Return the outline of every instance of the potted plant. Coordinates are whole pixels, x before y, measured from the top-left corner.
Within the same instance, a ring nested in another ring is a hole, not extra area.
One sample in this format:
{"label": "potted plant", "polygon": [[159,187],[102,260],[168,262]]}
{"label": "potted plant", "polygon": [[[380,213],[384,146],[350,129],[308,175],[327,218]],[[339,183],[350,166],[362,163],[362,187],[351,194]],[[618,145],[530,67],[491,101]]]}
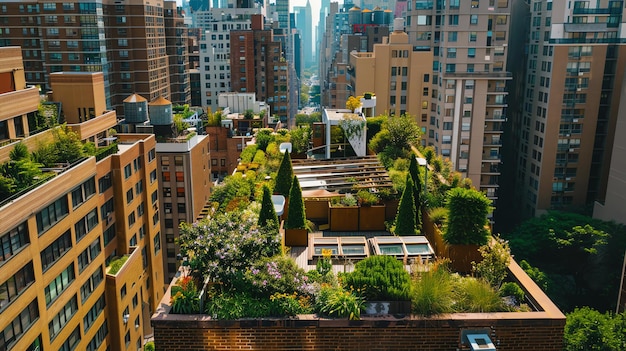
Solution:
{"label": "potted plant", "polygon": [[446,208],[448,209],[448,219],[443,236],[448,248],[448,257],[451,259],[454,269],[463,273],[469,273],[472,269],[471,262],[480,262],[482,257],[479,251],[479,247],[486,244],[490,237],[490,232],[487,225],[487,216],[491,209],[491,201],[481,192],[474,189],[458,188],[453,188],[447,192]]}
{"label": "potted plant", "polygon": [[359,211],[357,199],[351,194],[347,194],[343,197],[332,198],[329,210],[329,223],[331,231],[355,231],[359,230]]}
{"label": "potted plant", "polygon": [[343,278],[343,285],[361,293],[366,300],[366,314],[385,314],[406,313],[410,312],[410,303],[409,299],[411,286],[411,279],[402,262],[391,256],[380,255],[382,256],[371,256],[357,263],[353,272],[345,274]]}
{"label": "potted plant", "polygon": [[302,192],[297,177],[293,176],[292,184],[289,196],[290,200],[288,205],[289,209],[286,222],[285,220],[285,246],[308,246],[308,232],[306,228],[305,208],[302,198]]}
{"label": "potted plant", "polygon": [[385,205],[380,204],[380,200],[377,194],[364,189],[362,189],[357,192],[357,198],[360,205],[359,214],[359,231],[385,231]]}

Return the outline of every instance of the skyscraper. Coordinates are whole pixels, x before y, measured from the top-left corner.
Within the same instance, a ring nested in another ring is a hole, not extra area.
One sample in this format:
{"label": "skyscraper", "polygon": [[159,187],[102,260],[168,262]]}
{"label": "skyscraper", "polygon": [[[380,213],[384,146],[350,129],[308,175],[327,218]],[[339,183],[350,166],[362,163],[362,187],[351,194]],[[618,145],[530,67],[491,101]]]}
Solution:
{"label": "skyscraper", "polygon": [[[122,100],[136,91],[151,100],[161,96],[173,100],[172,89],[180,90],[181,86],[171,87],[169,57],[176,56],[175,70],[188,64],[184,50],[168,51],[166,39],[169,24],[178,25],[178,12],[173,10],[166,16],[166,1],[151,2],[142,0],[131,0],[123,3],[107,0],[102,2],[74,3],[57,1],[47,2],[34,0],[29,2],[9,1],[1,3],[0,14],[4,19],[4,29],[0,35],[0,46],[19,45],[22,49],[27,83],[40,85],[44,91],[50,90],[49,75],[54,72],[66,71],[73,72],[103,72],[107,107],[117,109],[119,115],[123,115]],[[189,95],[182,94],[183,100],[175,99],[174,103],[189,103]],[[167,5],[167,9],[176,9],[175,5]]]}
{"label": "skyscraper", "polygon": [[309,0],[307,0],[306,6],[295,6],[294,11],[296,18],[296,28],[300,31],[302,40],[302,51],[305,59],[303,64],[308,67],[314,64],[315,51],[313,47],[314,39],[314,32],[312,26],[311,6]]}
{"label": "skyscraper", "polygon": [[503,126],[506,120],[507,96],[506,83],[510,78],[510,73],[506,72],[510,10],[509,0],[452,0],[447,2],[439,1],[418,1],[409,3],[407,9],[407,32],[410,42],[417,48],[432,49],[434,58],[431,81],[430,101],[418,118],[425,132],[422,138],[426,144],[434,147],[437,153],[451,160],[454,169],[471,180],[476,188],[482,191],[496,204],[499,183]]}
{"label": "skyscraper", "polygon": [[[518,220],[539,215],[550,209],[570,209],[604,201],[618,112],[621,104],[622,79],[626,66],[626,36],[618,29],[625,26],[623,1],[593,1],[559,2],[531,1],[529,12],[529,36],[526,40],[528,51],[526,58],[523,88],[510,115],[512,121],[511,136],[514,158],[509,161],[516,169],[512,197],[508,202],[517,205],[512,209]],[[518,46],[524,43],[511,43]]]}

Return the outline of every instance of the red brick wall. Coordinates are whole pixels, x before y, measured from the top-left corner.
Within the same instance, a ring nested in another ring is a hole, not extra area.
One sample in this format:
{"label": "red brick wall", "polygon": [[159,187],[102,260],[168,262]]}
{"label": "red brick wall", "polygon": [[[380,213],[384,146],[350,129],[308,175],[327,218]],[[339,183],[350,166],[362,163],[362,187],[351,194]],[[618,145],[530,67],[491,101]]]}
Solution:
{"label": "red brick wall", "polygon": [[[507,313],[507,315],[518,314],[519,318],[501,318],[503,314],[476,314],[454,315],[450,318],[424,319],[394,318],[365,319],[359,321],[337,320],[322,320],[309,316],[300,316],[300,319],[290,319],[226,321],[211,321],[208,316],[192,315],[156,315],[152,320],[157,350],[175,351],[180,350],[383,350],[469,350],[469,346],[461,344],[461,331],[467,329],[487,329],[498,351],[522,351],[526,350],[561,351],[563,347],[563,331],[565,320],[546,317],[544,312],[529,312],[545,316],[537,318],[528,318],[528,313]],[[476,318],[485,315],[484,319]]]}

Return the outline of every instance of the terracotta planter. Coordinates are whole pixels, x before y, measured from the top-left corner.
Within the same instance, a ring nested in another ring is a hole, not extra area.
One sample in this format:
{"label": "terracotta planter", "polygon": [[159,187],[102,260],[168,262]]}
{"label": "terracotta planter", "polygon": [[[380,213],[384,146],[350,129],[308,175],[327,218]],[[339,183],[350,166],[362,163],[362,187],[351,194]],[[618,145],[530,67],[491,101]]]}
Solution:
{"label": "terracotta planter", "polygon": [[308,220],[326,223],[328,223],[329,215],[329,200],[308,200],[304,200],[306,216]]}
{"label": "terracotta planter", "polygon": [[386,230],[385,226],[386,210],[386,205],[375,205],[373,206],[361,206],[359,210],[359,231],[382,231]]}
{"label": "terracotta planter", "polygon": [[453,270],[460,273],[472,273],[472,262],[478,262],[482,261],[482,257],[479,251],[478,252],[479,245],[455,245],[447,244],[447,256],[451,261],[451,265]]}
{"label": "terracotta planter", "polygon": [[308,233],[307,229],[285,229],[285,241],[284,239],[285,246],[308,246]]}
{"label": "terracotta planter", "polygon": [[355,206],[330,206],[329,209],[329,219],[330,231],[359,231],[359,207]]}

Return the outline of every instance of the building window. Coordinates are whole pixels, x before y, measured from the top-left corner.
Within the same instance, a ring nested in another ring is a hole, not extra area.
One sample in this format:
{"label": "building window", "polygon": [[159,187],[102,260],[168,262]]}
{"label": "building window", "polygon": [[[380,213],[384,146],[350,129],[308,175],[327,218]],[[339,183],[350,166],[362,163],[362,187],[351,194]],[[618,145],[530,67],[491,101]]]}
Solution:
{"label": "building window", "polygon": [[49,323],[49,329],[50,339],[53,340],[59,333],[62,329],[78,310],[78,305],[76,296],[74,296],[62,309],[58,314],[54,316],[52,320]]}
{"label": "building window", "polygon": [[33,266],[31,261],[19,270],[7,280],[0,285],[0,291],[5,292],[0,295],[0,311],[2,311],[8,304],[16,299],[30,284],[34,282],[34,275]]}
{"label": "building window", "polygon": [[60,296],[65,289],[74,281],[75,277],[74,267],[73,262],[58,276],[47,286],[44,288],[44,292],[46,304],[48,306]]}
{"label": "building window", "polygon": [[99,187],[99,193],[103,193],[106,190],[112,186],[111,172],[110,174],[110,172],[98,179]]}
{"label": "building window", "polygon": [[71,234],[69,230],[68,230],[42,251],[40,254],[42,266],[42,270],[45,271],[50,267],[62,256],[72,247]]}
{"label": "building window", "polygon": [[157,233],[153,240],[154,246],[154,255],[156,256],[160,250],[161,245],[160,240],[160,233]]}
{"label": "building window", "polygon": [[134,198],[134,196],[133,189],[129,189],[126,193],[126,196],[127,204],[130,204]]}
{"label": "building window", "polygon": [[97,208],[93,208],[88,214],[75,224],[75,230],[76,242],[78,242],[94,228],[99,222],[98,217]]}
{"label": "building window", "polygon": [[474,25],[478,24],[478,15],[470,15],[470,24]]}
{"label": "building window", "polygon": [[456,42],[458,37],[458,32],[454,31],[450,31],[452,32],[448,32],[448,42]]}
{"label": "building window", "polygon": [[100,239],[99,237],[91,243],[88,248],[87,248],[78,256],[78,260],[79,272],[81,272],[99,255],[101,251]]}
{"label": "building window", "polygon": [[110,219],[109,216],[113,213],[114,209],[114,203],[113,198],[110,198],[102,207],[101,205],[100,210],[101,218],[106,222],[107,226],[111,220],[112,222],[112,216]]}
{"label": "building window", "polygon": [[81,339],[81,335],[80,333],[79,326],[77,326],[67,339],[64,342],[59,349],[59,351],[70,351],[74,350],[77,346]]}
{"label": "building window", "polygon": [[[37,299],[34,299],[30,304],[26,306],[16,318],[11,322],[8,325],[0,334],[4,337],[0,339],[0,346],[4,350],[11,350],[15,344],[30,328],[39,317],[38,305],[37,304]],[[37,346],[41,344],[41,336],[32,344]],[[29,350],[36,350],[32,346]]]}
{"label": "building window", "polygon": [[85,302],[93,292],[100,284],[104,279],[103,271],[101,266],[98,266],[97,270],[93,273],[87,281],[82,285],[80,291],[82,304],[86,303]]}
{"label": "building window", "polygon": [[451,15],[449,16],[448,17],[449,21],[449,25],[458,25],[459,19],[459,15]]}
{"label": "building window", "polygon": [[127,179],[131,176],[132,172],[131,169],[131,165],[129,164],[124,167],[124,173],[125,179]]}
{"label": "building window", "polygon": [[94,304],[86,314],[83,319],[84,333],[88,333],[87,332],[96,320],[100,315],[104,309],[106,305],[105,300],[105,296],[101,295],[100,297]]}
{"label": "building window", "polygon": [[467,56],[470,58],[474,58],[476,53],[476,49],[474,48],[468,48],[468,51]]}
{"label": "building window", "polygon": [[38,231],[38,234],[41,235],[47,230],[53,226],[63,218],[69,213],[67,198],[65,195],[46,207],[36,214],[36,218]]}
{"label": "building window", "polygon": [[18,252],[29,243],[29,238],[28,231],[27,222],[24,222],[19,225],[0,237],[0,264],[6,261]]}

